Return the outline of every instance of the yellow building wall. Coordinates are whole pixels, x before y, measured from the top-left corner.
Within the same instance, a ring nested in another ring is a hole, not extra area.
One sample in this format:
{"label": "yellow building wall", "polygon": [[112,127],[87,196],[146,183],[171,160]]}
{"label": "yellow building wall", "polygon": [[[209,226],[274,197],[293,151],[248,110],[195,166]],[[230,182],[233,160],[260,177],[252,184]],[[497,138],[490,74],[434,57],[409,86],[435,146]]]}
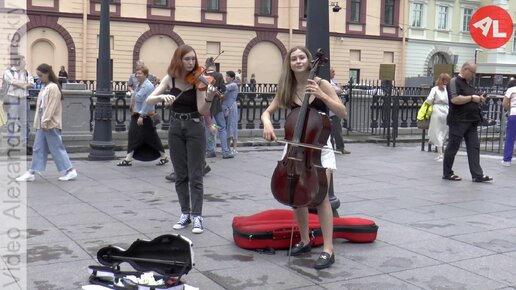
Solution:
{"label": "yellow building wall", "polygon": [[51,29],[45,28],[37,28],[29,31],[20,43],[20,47],[26,47],[26,52],[19,51],[20,53],[26,55],[27,65],[27,70],[31,72],[34,76],[36,73],[36,67],[43,63],[46,63],[52,66],[55,72],[59,71],[61,65],[67,66],[68,62],[68,56],[66,44],[63,38],[58,33]]}
{"label": "yellow building wall", "polygon": [[[207,53],[207,42],[219,43],[224,53],[217,59],[221,72],[240,69],[247,72],[247,78],[254,73],[258,82],[276,83],[281,69],[282,57],[280,48],[270,42],[265,41],[254,46],[248,55],[247,67],[243,68],[243,53],[247,46],[257,35],[255,31],[238,28],[243,26],[254,27],[255,16],[254,1],[227,0],[227,27],[206,24],[205,27],[174,24],[174,31],[183,41],[196,49],[200,63],[204,64],[205,58],[217,56]],[[378,79],[379,64],[383,62],[383,51],[394,51],[395,62],[400,59],[401,41],[386,41],[379,38],[373,40],[370,36],[379,36],[381,7],[372,1],[368,1],[367,14],[367,37],[359,38],[349,38],[344,36],[330,36],[330,45],[331,63],[337,71],[337,81],[347,81],[350,67],[361,69],[361,78]],[[112,48],[110,52],[113,60],[113,81],[126,81],[133,70],[133,53],[137,39],[151,28],[148,24],[141,22],[131,22],[131,19],[143,19],[147,17],[147,0],[138,0],[126,1],[122,0],[120,6],[121,18],[112,19],[110,23]],[[58,23],[70,33],[74,42],[76,51],[76,79],[91,80],[96,79],[96,65],[98,53],[99,20],[89,17],[84,28],[82,18],[59,17]],[[152,36],[141,46],[139,58],[145,61],[151,72],[161,78],[165,73],[172,54],[177,45],[169,36]],[[306,39],[304,34],[299,34],[299,0],[281,0],[279,4],[278,28],[284,30],[277,32],[277,38],[287,50],[292,46],[305,44]],[[175,21],[199,23],[201,19],[201,0],[176,0]],[[346,9],[334,13],[329,6],[329,20],[330,30],[334,33],[344,33],[346,25]],[[82,14],[84,9],[83,1],[87,1],[86,14],[90,11],[89,0],[60,1],[60,12]],[[362,55],[361,62],[349,61],[349,49],[360,50]],[[50,41],[57,47],[62,46],[62,38],[58,39],[54,36]],[[68,57],[65,46],[60,53]],[[345,8],[345,2],[341,1],[340,6]],[[84,29],[87,33],[83,39]],[[292,34],[287,33],[292,28]]]}

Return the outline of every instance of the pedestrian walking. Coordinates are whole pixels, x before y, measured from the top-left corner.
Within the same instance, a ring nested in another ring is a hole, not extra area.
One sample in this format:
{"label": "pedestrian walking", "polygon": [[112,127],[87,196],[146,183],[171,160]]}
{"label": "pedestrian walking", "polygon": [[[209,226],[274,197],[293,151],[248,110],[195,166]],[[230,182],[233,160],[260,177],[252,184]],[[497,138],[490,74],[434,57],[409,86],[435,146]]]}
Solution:
{"label": "pedestrian walking", "polygon": [[434,160],[439,161],[443,161],[443,147],[447,137],[449,129],[446,121],[447,119],[449,109],[448,100],[448,94],[446,87],[450,79],[449,75],[445,73],[441,73],[435,85],[431,90],[426,100],[428,104],[432,105],[432,112],[428,131],[429,143],[437,147],[437,155]]}
{"label": "pedestrian walking", "polygon": [[[270,116],[279,108],[293,108],[302,106],[304,94],[309,94],[309,107],[327,115],[329,109],[342,118],[346,117],[346,109],[329,82],[318,77],[309,80],[309,74],[311,67],[311,54],[305,47],[297,46],[291,49],[284,60],[276,94],[272,102],[262,115],[261,119],[264,127],[263,136],[265,140],[271,141],[276,139]],[[320,221],[323,239],[323,250],[313,267],[320,270],[329,267],[335,262],[335,255],[333,249],[333,216],[327,192],[324,200],[316,207]],[[293,208],[298,225],[301,241],[293,247],[290,253],[294,257],[311,251],[311,242],[308,227],[308,207]],[[331,171],[336,169],[335,155],[331,147],[330,137],[321,153],[321,162],[323,167],[327,169],[328,185]]]}
{"label": "pedestrian walking", "polygon": [[31,150],[28,146],[29,140],[30,126],[28,122],[28,118],[30,107],[28,101],[28,90],[34,86],[34,79],[30,72],[26,70],[26,61],[23,55],[12,56],[12,66],[4,71],[3,78],[3,85],[6,89],[6,95],[2,96],[4,108],[7,116],[7,143],[10,146],[20,146],[27,150],[27,154],[31,154]]}
{"label": "pedestrian walking", "polygon": [[167,106],[171,106],[171,116],[168,134],[168,142],[176,179],[175,186],[181,209],[181,214],[177,223],[172,227],[177,230],[183,229],[193,222],[192,233],[202,233],[204,229],[202,213],[203,199],[203,169],[205,161],[206,140],[205,127],[201,117],[209,111],[215,94],[215,88],[209,86],[206,91],[202,91],[195,86],[197,78],[193,75],[200,70],[197,56],[195,51],[190,45],[182,45],[175,50],[169,66],[167,75],[163,78],[159,85],[147,99],[147,103],[151,105],[163,101]]}
{"label": "pedestrian walking", "polygon": [[152,118],[156,113],[155,105],[149,105],[145,102],[149,95],[153,92],[154,88],[153,84],[148,79],[149,69],[144,66],[140,66],[135,70],[135,75],[138,83],[134,91],[133,97],[135,102],[130,124],[129,129],[128,138],[127,153],[126,157],[117,164],[117,166],[131,166],[133,159],[141,161],[152,161],[159,158],[158,165],[163,165],[169,162],[169,160],[156,129]]}
{"label": "pedestrian walking", "polygon": [[475,88],[470,83],[474,78],[476,71],[476,64],[467,62],[462,65],[459,75],[451,79],[447,86],[448,98],[450,107],[447,121],[449,128],[449,140],[445,152],[443,162],[443,179],[455,181],[460,181],[462,178],[455,174],[452,168],[454,163],[455,157],[460,147],[462,139],[465,140],[468,163],[473,182],[487,182],[493,180],[493,178],[484,174],[480,164],[480,144],[477,127],[482,120],[479,104],[485,102],[485,96],[475,94]]}
{"label": "pedestrian walking", "polygon": [[58,79],[50,65],[44,63],[37,67],[37,74],[41,82],[45,87],[39,91],[36,106],[36,111],[34,119],[34,125],[36,132],[33,148],[32,162],[29,170],[15,180],[18,181],[35,181],[35,172],[43,172],[46,168],[47,159],[50,152],[58,170],[63,175],[57,179],[61,181],[67,181],[77,178],[77,173],[71,163],[65,147],[62,141],[61,133],[62,125],[62,95]]}
{"label": "pedestrian walking", "polygon": [[505,109],[509,112],[506,131],[506,137],[504,149],[504,156],[502,161],[502,165],[507,166],[511,166],[514,148],[514,144],[516,137],[516,79],[511,79],[508,83],[508,88],[505,94],[502,104]]}
{"label": "pedestrian walking", "polygon": [[237,102],[238,92],[238,86],[235,82],[235,72],[231,71],[227,71],[225,76],[226,84],[226,91],[224,100],[222,104],[223,111],[226,118],[227,130],[227,143],[229,148],[230,144],[232,147],[231,152],[232,156],[238,153],[237,149],[238,137],[238,106]]}
{"label": "pedestrian walking", "polygon": [[[331,110],[329,114],[331,122],[331,139],[333,148],[339,151],[343,154],[350,154],[351,152],[345,149],[344,141],[342,135],[342,120],[334,113]],[[334,81],[335,73],[334,68],[330,68],[330,83],[341,100],[342,101],[341,94],[342,96],[343,91],[338,83]]]}

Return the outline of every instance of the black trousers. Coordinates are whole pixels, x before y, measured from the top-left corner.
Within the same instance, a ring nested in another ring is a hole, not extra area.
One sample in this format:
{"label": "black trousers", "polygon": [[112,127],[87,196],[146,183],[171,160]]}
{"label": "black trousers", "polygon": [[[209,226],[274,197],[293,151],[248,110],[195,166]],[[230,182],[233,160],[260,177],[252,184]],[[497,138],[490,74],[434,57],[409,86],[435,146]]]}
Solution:
{"label": "black trousers", "polygon": [[343,141],[342,132],[342,126],[341,119],[337,116],[335,115],[330,117],[331,121],[331,141],[332,145],[334,148],[332,149],[340,150],[344,149],[345,146]]}
{"label": "black trousers", "polygon": [[469,167],[472,178],[483,177],[483,171],[480,165],[480,142],[478,136],[478,123],[474,122],[458,122],[460,123],[449,124],[449,140],[445,150],[443,162],[443,176],[449,176],[454,174],[452,167],[454,163],[455,157],[460,147],[462,139],[464,138],[465,142]]}

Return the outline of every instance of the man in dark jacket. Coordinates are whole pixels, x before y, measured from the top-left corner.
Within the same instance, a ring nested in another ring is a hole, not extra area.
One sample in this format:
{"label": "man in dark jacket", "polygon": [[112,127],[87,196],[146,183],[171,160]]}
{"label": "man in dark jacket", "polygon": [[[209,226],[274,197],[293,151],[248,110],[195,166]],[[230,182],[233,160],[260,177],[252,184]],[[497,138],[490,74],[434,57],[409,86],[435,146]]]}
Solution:
{"label": "man in dark jacket", "polygon": [[480,145],[477,128],[482,119],[479,104],[485,101],[485,96],[475,94],[475,89],[469,82],[473,80],[476,72],[476,65],[472,63],[466,62],[463,65],[458,76],[451,79],[447,86],[447,90],[450,108],[447,120],[449,127],[449,140],[445,151],[443,163],[443,179],[455,181],[461,181],[460,177],[454,174],[452,169],[455,157],[460,147],[461,142],[464,137],[469,167],[474,182],[484,182],[491,181],[492,177],[484,175],[480,163]]}

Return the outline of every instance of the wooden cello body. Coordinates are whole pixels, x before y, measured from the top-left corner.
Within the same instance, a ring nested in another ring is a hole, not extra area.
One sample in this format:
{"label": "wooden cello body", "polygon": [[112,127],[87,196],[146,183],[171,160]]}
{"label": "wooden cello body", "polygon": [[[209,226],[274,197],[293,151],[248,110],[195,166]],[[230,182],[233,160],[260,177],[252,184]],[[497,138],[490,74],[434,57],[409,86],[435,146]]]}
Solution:
{"label": "wooden cello body", "polygon": [[[286,153],[276,166],[271,182],[271,190],[276,200],[283,204],[294,207],[314,207],[320,204],[323,200],[327,193],[328,185],[326,170],[321,163],[321,159],[322,147],[327,143],[331,130],[330,122],[328,117],[309,107],[310,94],[305,94],[302,106],[293,109],[289,114],[285,123],[285,138],[287,142],[287,148]],[[309,78],[312,79],[316,76],[317,71],[323,60],[323,53],[319,50],[316,59],[310,72]]]}

